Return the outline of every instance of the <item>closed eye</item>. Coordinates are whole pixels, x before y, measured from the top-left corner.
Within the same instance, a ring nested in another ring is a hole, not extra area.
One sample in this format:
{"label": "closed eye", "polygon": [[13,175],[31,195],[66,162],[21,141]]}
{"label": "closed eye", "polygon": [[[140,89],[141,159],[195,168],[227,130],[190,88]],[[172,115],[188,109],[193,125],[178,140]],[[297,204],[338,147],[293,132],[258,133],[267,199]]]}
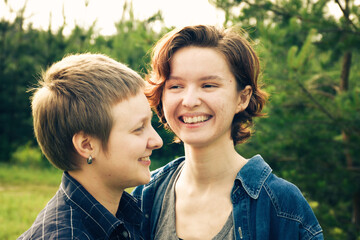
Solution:
{"label": "closed eye", "polygon": [[168,80],[166,80],[165,84],[165,88],[170,90],[173,89],[178,89],[183,88],[183,84],[182,86],[183,80],[181,78],[174,76],[170,76]]}
{"label": "closed eye", "polygon": [[219,86],[215,84],[214,84],[204,84],[203,83],[202,88],[215,88]]}
{"label": "closed eye", "polygon": [[169,89],[178,89],[183,88],[179,85],[172,85],[167,88]]}
{"label": "closed eye", "polygon": [[141,127],[137,128],[132,132],[136,133],[140,133],[144,130],[145,126],[143,124]]}

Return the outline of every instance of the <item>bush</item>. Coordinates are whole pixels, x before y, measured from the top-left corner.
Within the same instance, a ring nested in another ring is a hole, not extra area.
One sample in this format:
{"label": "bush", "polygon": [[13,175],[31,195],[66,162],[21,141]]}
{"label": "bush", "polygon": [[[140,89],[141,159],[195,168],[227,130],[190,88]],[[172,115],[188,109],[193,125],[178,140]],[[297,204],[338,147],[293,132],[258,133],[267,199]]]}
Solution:
{"label": "bush", "polygon": [[32,167],[41,167],[48,166],[49,164],[38,146],[33,146],[30,141],[28,143],[24,145],[17,148],[16,151],[11,154],[10,163],[23,166]]}

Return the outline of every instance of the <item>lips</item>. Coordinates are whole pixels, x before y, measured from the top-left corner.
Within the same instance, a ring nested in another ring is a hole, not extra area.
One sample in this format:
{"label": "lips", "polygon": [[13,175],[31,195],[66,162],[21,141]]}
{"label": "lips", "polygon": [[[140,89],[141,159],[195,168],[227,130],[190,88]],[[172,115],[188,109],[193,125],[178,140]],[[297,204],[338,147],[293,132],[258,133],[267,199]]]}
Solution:
{"label": "lips", "polygon": [[149,167],[151,163],[150,156],[145,156],[147,157],[142,157],[138,159],[139,163],[147,167]]}
{"label": "lips", "polygon": [[184,116],[180,117],[180,120],[185,123],[188,124],[192,124],[201,123],[206,121],[210,119],[212,117],[209,115],[201,115],[197,116]]}
{"label": "lips", "polygon": [[144,157],[139,158],[139,161],[150,161],[150,157],[148,156]]}

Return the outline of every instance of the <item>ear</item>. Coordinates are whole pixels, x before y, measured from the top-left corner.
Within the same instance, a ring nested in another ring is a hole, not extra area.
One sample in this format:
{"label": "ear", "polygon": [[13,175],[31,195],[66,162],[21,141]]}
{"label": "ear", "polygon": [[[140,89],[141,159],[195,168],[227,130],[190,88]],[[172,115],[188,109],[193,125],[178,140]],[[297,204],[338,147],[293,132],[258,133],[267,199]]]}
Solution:
{"label": "ear", "polygon": [[245,88],[238,93],[238,104],[236,109],[236,113],[238,113],[245,110],[248,106],[252,95],[252,87],[249,85],[248,84]]}
{"label": "ear", "polygon": [[73,135],[72,141],[74,146],[74,147],[79,155],[84,158],[88,158],[94,151],[94,142],[92,137],[82,131],[81,131]]}

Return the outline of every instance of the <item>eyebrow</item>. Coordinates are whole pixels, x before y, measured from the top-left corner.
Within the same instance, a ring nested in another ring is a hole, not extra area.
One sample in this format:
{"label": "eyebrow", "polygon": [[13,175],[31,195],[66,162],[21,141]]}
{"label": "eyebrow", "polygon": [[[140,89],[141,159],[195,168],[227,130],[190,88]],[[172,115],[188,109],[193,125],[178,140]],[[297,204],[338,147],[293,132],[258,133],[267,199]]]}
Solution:
{"label": "eyebrow", "polygon": [[141,122],[145,122],[150,119],[151,120],[153,116],[153,111],[150,110],[148,114],[139,119],[138,123]]}
{"label": "eyebrow", "polygon": [[[223,78],[217,75],[208,75],[210,76],[205,76],[200,78],[199,80],[203,81],[210,80],[223,80]],[[169,80],[183,80],[183,78],[181,77],[176,76],[172,76],[170,75],[168,79]]]}
{"label": "eyebrow", "polygon": [[150,120],[151,121],[153,116],[153,112],[151,110],[148,114],[140,118],[134,122],[131,129],[132,129],[131,131],[138,127],[139,124],[143,124]]}
{"label": "eyebrow", "polygon": [[206,76],[199,79],[203,81],[206,80],[222,80],[224,79],[219,76],[215,75],[208,75],[210,76]]}

